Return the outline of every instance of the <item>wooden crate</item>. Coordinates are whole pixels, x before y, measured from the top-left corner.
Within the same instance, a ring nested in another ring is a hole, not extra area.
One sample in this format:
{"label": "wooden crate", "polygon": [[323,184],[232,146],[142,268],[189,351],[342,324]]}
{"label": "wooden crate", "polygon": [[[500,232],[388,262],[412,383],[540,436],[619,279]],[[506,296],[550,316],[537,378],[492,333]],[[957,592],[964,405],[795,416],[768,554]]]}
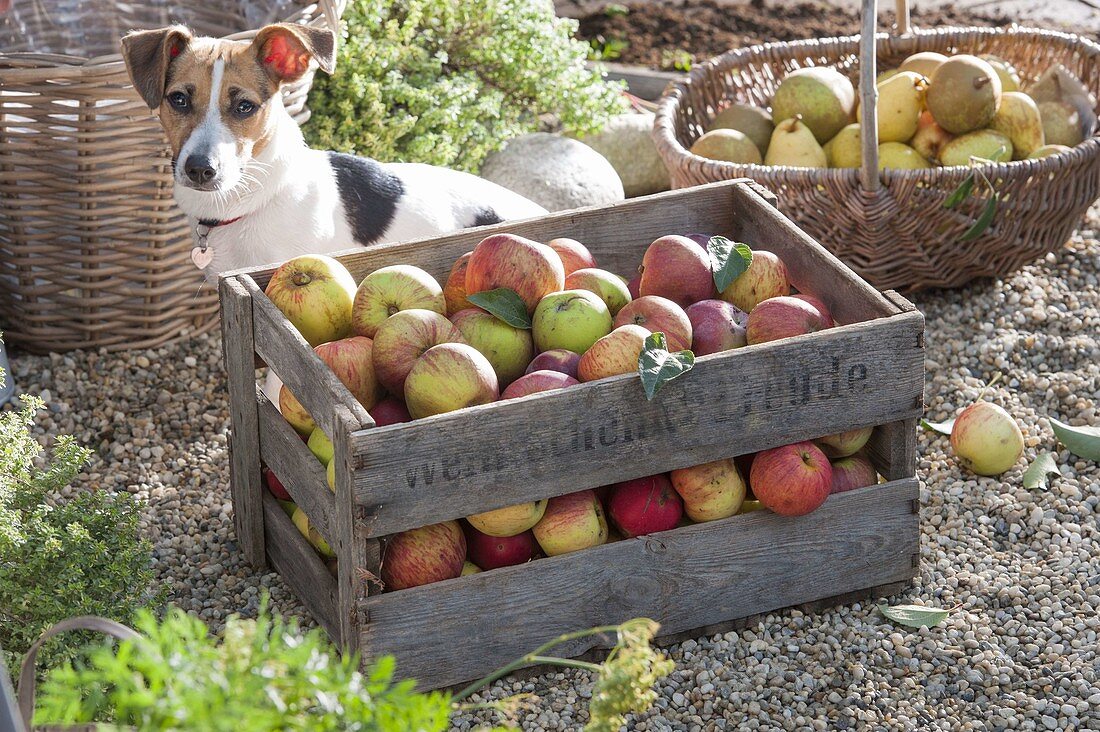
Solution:
{"label": "wooden crate", "polygon": [[[641,616],[657,619],[668,637],[719,630],[740,618],[803,603],[895,590],[917,572],[918,535],[915,427],[923,406],[923,316],[896,293],[878,293],[779,213],[770,194],[749,182],[733,181],[403,244],[360,249],[338,256],[357,280],[381,266],[401,263],[421,266],[443,282],[452,262],[489,233],[509,231],[542,241],[565,235],[586,243],[604,268],[632,272],[650,241],[669,232],[719,233],[780,255],[796,288],[824,299],[840,326],[822,332],[702,357],[691,372],[665,386],[649,403],[635,374],[379,428],[262,292],[273,270],[260,268],[225,275],[220,282],[226,359],[232,408],[232,488],[240,550],[257,566],[272,564],[317,619],[344,648],[370,656],[393,653],[402,673],[431,688],[472,680],[564,632]],[[818,511],[795,519],[757,512],[384,595],[377,580],[386,535],[501,507],[872,425],[871,457],[886,483],[830,497]],[[337,464],[335,495],[327,487],[323,469],[255,383],[256,363],[271,366],[334,441]],[[261,484],[261,460],[271,467],[339,556],[336,580]],[[607,641],[587,639],[565,649],[579,655]]]}

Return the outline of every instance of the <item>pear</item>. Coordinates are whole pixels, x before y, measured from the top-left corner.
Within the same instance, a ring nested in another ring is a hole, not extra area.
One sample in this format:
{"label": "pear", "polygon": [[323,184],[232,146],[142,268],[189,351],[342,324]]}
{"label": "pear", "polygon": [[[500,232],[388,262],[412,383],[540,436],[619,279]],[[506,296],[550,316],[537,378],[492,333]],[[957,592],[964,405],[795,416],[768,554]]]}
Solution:
{"label": "pear", "polygon": [[938,124],[950,133],[961,134],[986,127],[992,120],[999,106],[1002,92],[1000,79],[989,63],[975,56],[963,54],[952,57],[940,65],[933,73],[926,96],[927,106]]}
{"label": "pear", "polygon": [[899,67],[900,71],[912,71],[926,77],[930,78],[933,72],[943,63],[949,59],[943,54],[936,52],[927,51],[914,54],[905,59]]}
{"label": "pear", "polygon": [[961,135],[944,145],[940,153],[940,161],[945,166],[969,166],[972,157],[997,162],[1006,162],[1012,159],[1013,149],[1011,140],[1004,134],[994,130],[984,129]]}
{"label": "pear", "polygon": [[731,129],[715,129],[704,134],[691,146],[690,151],[694,154],[714,160],[745,164],[761,164],[763,159],[758,149],[747,135],[742,132]]}
{"label": "pear", "polygon": [[1013,159],[1018,160],[1026,158],[1032,152],[1045,144],[1043,122],[1038,106],[1029,96],[1021,92],[1004,92],[1002,96],[1001,105],[990,124],[990,129],[1003,133],[1011,140],[1013,147]]}
{"label": "pear", "polygon": [[[878,74],[876,78],[876,86],[881,84],[885,81],[900,73],[901,69],[892,69],[890,70],[884,71]],[[857,106],[859,102],[857,97]]]}
{"label": "pear", "polygon": [[765,164],[771,166],[785,166],[819,168],[827,167],[827,159],[824,151],[807,125],[797,118],[788,118],[777,124],[769,144]]}
{"label": "pear", "polygon": [[774,129],[774,123],[770,114],[766,109],[746,104],[734,103],[718,114],[706,130],[711,131],[718,129],[731,129],[739,131],[747,135],[762,155],[766,154],[767,147]]}
{"label": "pear", "polygon": [[930,161],[938,161],[942,147],[956,137],[938,125],[930,113],[926,110],[920,116],[916,132],[909,143],[921,156]]}
{"label": "pear", "polygon": [[[1072,109],[1057,111],[1055,107],[1048,107],[1043,115],[1046,130],[1048,115],[1062,124],[1055,126],[1055,137],[1060,139],[1051,139],[1051,132],[1047,131],[1047,142],[1072,145],[1078,142],[1063,142],[1062,139],[1080,141],[1092,135],[1096,127],[1097,117],[1095,112],[1096,100],[1087,87],[1071,72],[1060,64],[1048,69],[1027,92],[1040,105],[1040,112],[1044,111],[1044,103],[1050,102],[1066,105]],[[1078,129],[1079,134],[1071,131],[1074,126]]]}
{"label": "pear", "polygon": [[1068,146],[1057,144],[1047,144],[1033,151],[1028,157],[1030,159],[1039,159],[1050,156],[1060,154],[1064,152],[1068,152],[1072,149]]}
{"label": "pear", "polygon": [[1059,144],[1071,147],[1081,143],[1085,138],[1083,131],[1084,126],[1079,112],[1070,102],[1054,101],[1042,101],[1038,105],[1045,142],[1053,144]]}
{"label": "pear", "polygon": [[998,75],[1002,85],[1002,92],[1014,92],[1020,90],[1020,78],[1017,71],[1013,65],[1003,59],[993,55],[984,54],[978,57],[988,62]]}
{"label": "pear", "polygon": [[802,123],[809,128],[819,144],[829,140],[846,125],[852,122],[856,96],[854,87],[849,79],[834,69],[827,67],[809,67],[796,70],[788,74],[777,88],[772,101],[772,116],[774,120],[784,120],[801,115]]}
{"label": "pear", "polygon": [[853,123],[846,126],[824,146],[829,168],[861,168],[862,157],[860,123]]}
{"label": "pear", "polygon": [[879,158],[878,170],[893,169],[923,169],[932,167],[931,163],[910,146],[900,142],[888,142],[878,145]]}
{"label": "pear", "polygon": [[[918,73],[911,71],[902,71],[876,86],[879,94],[876,106],[878,117],[877,128],[880,142],[903,142],[912,138],[916,131],[924,103],[927,79]],[[861,113],[856,116],[862,121]]]}

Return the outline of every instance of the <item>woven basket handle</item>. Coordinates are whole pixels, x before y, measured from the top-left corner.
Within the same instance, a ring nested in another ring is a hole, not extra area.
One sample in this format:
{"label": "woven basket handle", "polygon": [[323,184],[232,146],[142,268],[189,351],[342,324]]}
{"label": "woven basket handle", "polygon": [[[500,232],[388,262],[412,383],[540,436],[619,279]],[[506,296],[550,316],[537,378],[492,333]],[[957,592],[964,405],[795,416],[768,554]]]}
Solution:
{"label": "woven basket handle", "polygon": [[61,621],[46,630],[29,649],[21,665],[18,683],[18,704],[21,715],[27,728],[31,728],[35,699],[35,669],[37,653],[45,642],[58,634],[72,630],[88,630],[102,633],[120,640],[127,640],[140,637],[138,633],[130,628],[112,620],[96,616],[78,616]]}
{"label": "woven basket handle", "polygon": [[[862,121],[860,130],[861,134],[862,153],[861,184],[866,191],[877,191],[881,185],[878,168],[877,89],[875,84],[877,75],[877,50],[875,34],[877,27],[877,0],[862,0],[862,26],[860,38],[860,81],[859,90]],[[897,32],[902,35],[911,32],[909,0],[896,0]]]}

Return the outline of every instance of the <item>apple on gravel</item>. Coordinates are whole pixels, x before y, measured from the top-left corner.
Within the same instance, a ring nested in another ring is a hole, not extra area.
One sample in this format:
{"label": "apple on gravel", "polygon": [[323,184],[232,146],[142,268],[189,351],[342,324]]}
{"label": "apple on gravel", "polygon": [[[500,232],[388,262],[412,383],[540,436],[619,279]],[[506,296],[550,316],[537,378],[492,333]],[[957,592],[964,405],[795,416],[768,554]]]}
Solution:
{"label": "apple on gravel", "polygon": [[585,490],[549,499],[544,515],[532,530],[543,552],[548,556],[555,556],[585,549],[606,543],[608,538],[608,527],[602,505],[592,490]]}
{"label": "apple on gravel", "polygon": [[537,305],[532,320],[532,331],[535,347],[539,352],[556,349],[565,349],[582,355],[595,341],[612,331],[612,317],[606,303],[596,294],[586,290],[565,290],[545,295]]}
{"label": "apple on gravel", "polygon": [[445,343],[465,343],[461,333],[443,314],[423,309],[412,309],[401,311],[386,319],[376,333],[373,345],[373,361],[377,378],[391,394],[403,395],[406,377],[418,359],[430,348]]}
{"label": "apple on gravel", "polygon": [[466,560],[467,548],[465,536],[459,523],[452,520],[402,532],[389,539],[386,545],[381,564],[382,580],[387,591],[405,589],[454,578],[461,575]]}
{"label": "apple on gravel", "polygon": [[366,276],[357,289],[353,304],[353,329],[356,334],[373,338],[378,328],[384,320],[398,312],[410,309],[423,309],[445,314],[446,303],[442,288],[428,272],[412,265],[393,265],[378,269]]}
{"label": "apple on gravel", "polygon": [[513,234],[495,234],[484,239],[474,248],[467,266],[465,286],[467,295],[505,287],[516,292],[525,304],[529,314],[533,313],[540,300],[550,293],[561,291],[564,287],[565,272],[561,259],[553,249],[543,244]]}
{"label": "apple on gravel", "polygon": [[277,268],[265,289],[265,294],[285,316],[311,346],[344,338],[352,333],[352,306],[356,290],[355,281],[346,268],[334,258],[324,255],[302,255],[289,260]]}
{"label": "apple on gravel", "polygon": [[597,295],[605,302],[612,316],[617,315],[620,310],[633,299],[628,288],[626,281],[617,275],[602,269],[590,268],[575,270],[566,276],[564,285],[567,290],[587,290]]}
{"label": "apple on gravel", "polygon": [[609,334],[598,340],[581,356],[578,366],[578,377],[583,383],[627,373],[637,373],[640,356],[645,347],[645,340],[651,333],[645,328],[631,324],[619,326]]}
{"label": "apple on gravel", "polygon": [[527,374],[542,370],[556,371],[577,379],[577,372],[580,359],[580,355],[566,349],[553,349],[537,354],[525,370]]}
{"label": "apple on gravel", "polygon": [[508,386],[501,394],[501,400],[517,398],[532,394],[560,389],[579,384],[578,380],[563,373],[547,370],[532,372],[521,377]]}
{"label": "apple on gravel", "polygon": [[507,537],[519,534],[532,528],[540,521],[544,514],[547,506],[547,500],[539,500],[510,506],[476,514],[467,517],[467,521],[476,529],[490,536],[499,537]]}
{"label": "apple on gravel", "polygon": [[690,320],[683,308],[667,298],[653,295],[645,295],[637,298],[622,308],[616,316],[613,323],[616,328],[629,324],[640,326],[652,333],[661,332],[665,334],[669,351],[673,352],[692,348],[692,328]]}
{"label": "apple on gravel", "polygon": [[755,498],[775,513],[786,516],[797,516],[809,513],[821,506],[830,494],[832,483],[832,470],[828,458],[813,442],[801,442],[756,453],[750,473],[750,485]]}
{"label": "apple on gravel", "polygon": [[950,445],[965,467],[978,475],[989,476],[1000,475],[1014,466],[1024,452],[1024,442],[1022,433],[1016,422],[1009,413],[999,406],[990,402],[980,401],[965,408],[956,419],[950,434]]}
{"label": "apple on gravel", "polygon": [[531,333],[526,330],[514,327],[479,308],[467,308],[451,315],[450,319],[462,335],[464,340],[487,358],[496,373],[499,385],[503,387],[511,383],[524,374],[526,368],[534,355],[534,347]]}
{"label": "apple on gravel", "polygon": [[643,256],[639,291],[642,296],[653,295],[664,297],[685,308],[695,302],[716,297],[716,293],[709,253],[685,236],[671,235],[658,238],[650,244]]}
{"label": "apple on gravel", "polygon": [[676,527],[683,514],[683,502],[666,474],[658,474],[617,483],[613,485],[608,503],[608,513],[614,526],[627,538],[668,530]]}

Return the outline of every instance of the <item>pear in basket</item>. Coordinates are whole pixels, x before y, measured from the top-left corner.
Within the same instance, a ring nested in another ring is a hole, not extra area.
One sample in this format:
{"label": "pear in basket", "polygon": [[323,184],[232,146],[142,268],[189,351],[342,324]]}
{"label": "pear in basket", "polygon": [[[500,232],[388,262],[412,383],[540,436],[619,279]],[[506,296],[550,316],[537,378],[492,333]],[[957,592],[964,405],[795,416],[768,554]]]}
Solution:
{"label": "pear in basket", "polygon": [[1013,149],[1013,159],[1020,161],[1045,144],[1045,138],[1042,117],[1037,104],[1028,96],[1021,92],[1004,92],[1001,104],[989,128],[1005,134],[1012,141]]}
{"label": "pear in basket", "polygon": [[950,133],[961,134],[988,127],[1000,105],[1002,92],[1000,79],[993,68],[985,61],[975,56],[961,54],[950,58],[938,67],[931,78],[926,97],[927,106],[938,124]]}

